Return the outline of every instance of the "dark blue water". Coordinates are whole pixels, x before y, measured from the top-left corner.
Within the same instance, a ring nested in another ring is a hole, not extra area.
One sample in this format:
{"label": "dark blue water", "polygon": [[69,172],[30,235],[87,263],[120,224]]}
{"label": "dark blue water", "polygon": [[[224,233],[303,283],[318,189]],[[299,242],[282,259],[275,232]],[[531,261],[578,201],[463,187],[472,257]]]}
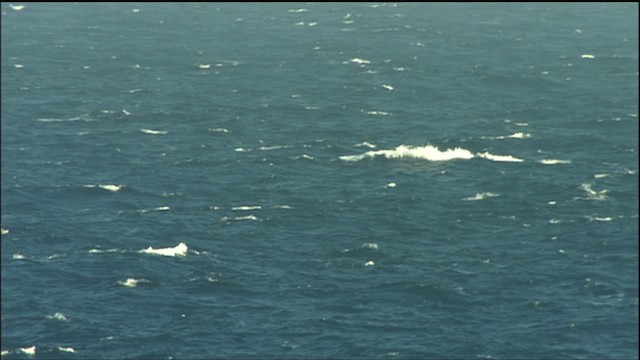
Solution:
{"label": "dark blue water", "polygon": [[160,358],[461,358],[470,359],[557,358],[638,359],[638,4],[528,4],[241,4],[2,4],[2,358]]}

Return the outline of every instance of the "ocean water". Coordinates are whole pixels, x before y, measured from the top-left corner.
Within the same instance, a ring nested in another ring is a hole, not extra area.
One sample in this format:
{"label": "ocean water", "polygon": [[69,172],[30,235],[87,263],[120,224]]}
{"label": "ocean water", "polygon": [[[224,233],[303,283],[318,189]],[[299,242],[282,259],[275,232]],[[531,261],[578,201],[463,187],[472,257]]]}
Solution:
{"label": "ocean water", "polygon": [[2,3],[2,218],[2,359],[131,359],[288,358],[638,359],[638,3],[525,4],[453,3],[273,3],[267,4],[143,3]]}

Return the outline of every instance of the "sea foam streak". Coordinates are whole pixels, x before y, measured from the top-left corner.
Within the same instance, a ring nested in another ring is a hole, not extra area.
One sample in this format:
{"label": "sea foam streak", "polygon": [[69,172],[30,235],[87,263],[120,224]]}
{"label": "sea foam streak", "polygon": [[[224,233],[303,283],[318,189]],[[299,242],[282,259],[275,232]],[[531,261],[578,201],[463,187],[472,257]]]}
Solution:
{"label": "sea foam streak", "polygon": [[166,131],[147,129],[141,128],[140,130],[144,133],[148,134],[157,135],[164,135],[168,133],[168,131]]}
{"label": "sea foam streak", "polygon": [[436,146],[428,145],[421,147],[417,147],[405,145],[400,145],[393,150],[383,150],[369,151],[359,155],[350,155],[340,156],[340,159],[344,161],[358,161],[367,158],[373,158],[377,156],[383,156],[388,159],[401,159],[405,158],[422,159],[433,161],[446,161],[456,159],[470,159],[475,156],[468,150],[460,148],[448,149],[444,151],[440,151]]}
{"label": "sea foam streak", "polygon": [[172,257],[179,256],[186,256],[188,248],[185,243],[181,242],[176,246],[172,248],[163,248],[155,249],[150,246],[146,249],[141,250],[138,252],[149,254],[168,256]]}
{"label": "sea foam streak", "polygon": [[477,156],[483,158],[493,161],[502,162],[522,162],[525,160],[517,158],[510,155],[496,155],[485,152],[483,153],[478,153]]}

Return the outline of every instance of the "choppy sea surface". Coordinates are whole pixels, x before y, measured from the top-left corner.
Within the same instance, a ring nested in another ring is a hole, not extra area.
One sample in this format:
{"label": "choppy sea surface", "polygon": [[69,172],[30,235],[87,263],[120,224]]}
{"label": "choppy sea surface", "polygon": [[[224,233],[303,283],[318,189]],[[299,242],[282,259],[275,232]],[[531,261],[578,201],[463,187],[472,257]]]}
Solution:
{"label": "choppy sea surface", "polygon": [[638,359],[638,3],[249,3],[2,3],[2,195],[2,359],[125,359],[290,358]]}

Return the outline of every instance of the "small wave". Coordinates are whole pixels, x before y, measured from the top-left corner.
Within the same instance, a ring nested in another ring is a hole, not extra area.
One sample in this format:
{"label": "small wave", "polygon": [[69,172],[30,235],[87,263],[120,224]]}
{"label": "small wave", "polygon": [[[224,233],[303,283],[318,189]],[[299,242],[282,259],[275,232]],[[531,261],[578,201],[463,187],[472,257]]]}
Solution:
{"label": "small wave", "polygon": [[248,216],[232,217],[223,217],[221,220],[222,222],[237,221],[251,220],[252,221],[259,221],[260,219],[254,215],[246,215]]}
{"label": "small wave", "polygon": [[571,161],[569,160],[548,159],[543,159],[538,161],[540,163],[546,165],[567,164],[571,164]]}
{"label": "small wave", "polygon": [[272,208],[279,209],[293,209],[293,207],[289,205],[277,205]]}
{"label": "small wave", "polygon": [[287,10],[287,12],[292,13],[299,13],[306,12],[309,10],[304,8],[300,8],[298,9],[291,9]]}
{"label": "small wave", "polygon": [[75,353],[75,350],[71,347],[59,347],[61,346],[57,347],[58,350],[62,352]]}
{"label": "small wave", "polygon": [[416,159],[422,159],[430,161],[447,161],[457,159],[470,159],[475,156],[468,150],[464,149],[458,147],[454,149],[448,149],[444,151],[440,151],[436,146],[428,145],[421,147],[417,147],[404,145],[400,145],[394,149],[388,150],[382,150],[370,151],[357,155],[350,155],[340,156],[339,158],[344,161],[358,161],[367,158],[373,158],[377,156],[383,156],[388,159],[401,159],[405,158]]}
{"label": "small wave", "polygon": [[483,158],[493,161],[500,162],[522,162],[525,160],[517,158],[510,155],[496,155],[485,152],[483,153],[478,153],[477,156]]}
{"label": "small wave", "polygon": [[5,235],[9,234],[9,230],[7,229],[1,228],[1,235]]}
{"label": "small wave", "polygon": [[114,192],[118,192],[123,186],[123,185],[103,184],[94,185],[88,184],[90,185],[84,185],[84,187],[89,188],[93,188],[97,187],[108,191]]}
{"label": "small wave", "polygon": [[259,205],[251,205],[249,206],[244,206],[232,207],[232,210],[235,211],[244,211],[261,209],[261,206]]}
{"label": "small wave", "polygon": [[391,182],[386,185],[385,184],[385,188],[394,188],[398,185],[394,182]]}
{"label": "small wave", "polygon": [[605,200],[609,198],[605,194],[609,191],[605,189],[600,191],[596,191],[592,189],[591,184],[590,184],[585,183],[581,184],[580,189],[586,192],[588,196],[588,199],[593,200]]}
{"label": "small wave", "polygon": [[382,87],[387,90],[392,91],[394,90],[394,87],[390,85],[384,84],[383,83]]}
{"label": "small wave", "polygon": [[492,139],[496,140],[511,139],[520,139],[531,138],[531,134],[527,133],[520,132],[516,132],[516,133],[508,135],[491,137],[483,136],[480,138],[485,139]]}
{"label": "small wave", "polygon": [[157,135],[163,135],[168,134],[168,131],[154,130],[141,128],[140,130],[144,133],[148,134]]}
{"label": "small wave", "polygon": [[47,318],[48,319],[61,321],[68,322],[69,320],[63,313],[57,312],[53,315],[48,315]]}
{"label": "small wave", "polygon": [[290,146],[286,145],[277,145],[273,146],[263,146],[259,147],[259,150],[264,151],[278,150],[279,149],[287,148]]}
{"label": "small wave", "polygon": [[17,5],[9,4],[9,6],[12,10],[19,11],[20,11],[26,8],[26,6],[24,5]]}
{"label": "small wave", "polygon": [[150,246],[146,249],[141,250],[138,252],[143,253],[157,255],[168,256],[172,257],[179,256],[186,256],[188,248],[185,243],[181,242],[177,246],[170,248],[163,248],[155,249]]}
{"label": "small wave", "polygon": [[376,145],[365,141],[361,143],[354,145],[357,147],[362,147],[375,148],[378,146]]}
{"label": "small wave", "polygon": [[148,283],[149,281],[145,279],[140,279],[128,278],[124,281],[118,281],[118,284],[123,285],[123,286],[132,288],[135,287],[140,283]]}
{"label": "small wave", "polygon": [[387,116],[391,114],[391,113],[383,111],[367,111],[367,114],[370,115],[383,116]]}
{"label": "small wave", "polygon": [[585,59],[595,59],[595,56],[591,54],[584,54],[580,56],[582,57],[580,58]]}
{"label": "small wave", "polygon": [[315,157],[309,156],[311,155],[303,154],[292,158],[295,160],[315,160]]}
{"label": "small wave", "polygon": [[586,216],[586,217],[589,221],[590,222],[596,221],[601,222],[608,222],[613,220],[613,218],[611,217],[606,217],[590,216]]}
{"label": "small wave", "polygon": [[28,356],[35,356],[36,352],[36,346],[30,346],[32,347],[24,348],[18,348],[16,351],[16,353],[24,354]]}
{"label": "small wave", "polygon": [[24,254],[16,253],[14,254],[13,254],[12,258],[18,260],[26,259],[26,256]]}
{"label": "small wave", "polygon": [[603,178],[610,176],[610,174],[604,173],[600,174],[594,174],[594,178],[598,179]]}
{"label": "small wave", "polygon": [[208,131],[213,132],[217,132],[228,133],[231,132],[227,129],[223,128],[209,128]]}
{"label": "small wave", "polygon": [[475,196],[471,197],[463,198],[464,201],[478,201],[483,200],[486,198],[496,197],[500,196],[499,194],[490,192],[483,192],[481,193],[476,193]]}
{"label": "small wave", "polygon": [[87,252],[90,253],[110,253],[117,252],[120,250],[118,249],[109,249],[105,250],[98,248],[94,248],[96,249],[91,249]]}
{"label": "small wave", "polygon": [[364,65],[372,63],[368,60],[359,58],[353,58],[344,63],[352,63],[360,65]]}

